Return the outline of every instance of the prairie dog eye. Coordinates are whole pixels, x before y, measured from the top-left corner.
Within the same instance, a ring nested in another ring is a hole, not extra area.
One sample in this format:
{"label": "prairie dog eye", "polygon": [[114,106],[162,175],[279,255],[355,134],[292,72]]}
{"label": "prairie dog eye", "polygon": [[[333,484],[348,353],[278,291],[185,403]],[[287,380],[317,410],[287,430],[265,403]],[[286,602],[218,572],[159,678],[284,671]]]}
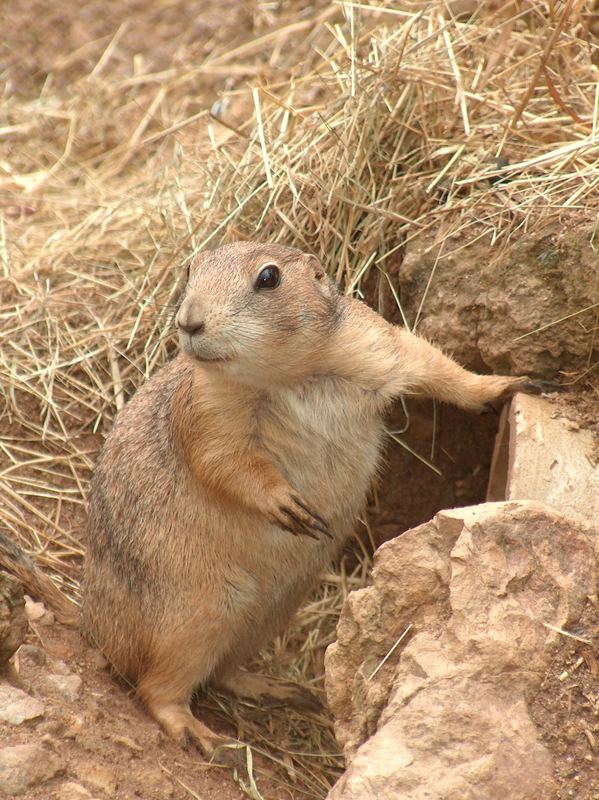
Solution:
{"label": "prairie dog eye", "polygon": [[273,263],[263,265],[259,273],[255,283],[255,289],[259,290],[262,289],[273,289],[278,287],[281,281],[281,276],[280,271],[277,265]]}

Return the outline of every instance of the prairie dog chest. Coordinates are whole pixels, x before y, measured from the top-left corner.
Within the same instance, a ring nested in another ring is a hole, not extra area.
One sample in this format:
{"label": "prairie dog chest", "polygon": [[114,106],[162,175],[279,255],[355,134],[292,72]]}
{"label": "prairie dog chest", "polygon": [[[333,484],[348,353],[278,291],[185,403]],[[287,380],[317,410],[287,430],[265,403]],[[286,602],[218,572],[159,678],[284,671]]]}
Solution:
{"label": "prairie dog chest", "polygon": [[359,387],[341,379],[320,377],[298,387],[282,389],[269,395],[265,402],[260,428],[261,441],[291,483],[308,498],[329,504],[345,503],[352,506],[361,504],[375,473],[380,453],[383,427],[382,410],[372,396]]}

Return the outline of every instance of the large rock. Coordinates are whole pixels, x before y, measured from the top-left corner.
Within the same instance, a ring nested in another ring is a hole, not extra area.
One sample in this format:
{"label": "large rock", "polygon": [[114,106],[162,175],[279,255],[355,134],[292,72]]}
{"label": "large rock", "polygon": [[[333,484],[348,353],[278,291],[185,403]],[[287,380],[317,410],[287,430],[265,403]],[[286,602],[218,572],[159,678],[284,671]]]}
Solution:
{"label": "large rock", "polygon": [[[476,240],[471,243],[457,239],[438,244],[430,233],[416,237],[407,245],[405,257],[399,271],[399,285],[402,308],[410,324],[417,322],[416,330],[436,343],[450,347],[453,355],[462,363],[472,368],[553,377],[558,371],[586,369],[593,350],[599,350],[595,334],[597,307],[581,314],[581,310],[599,302],[599,256],[593,243],[594,223],[588,226],[523,236],[504,250]],[[517,339],[558,320],[564,321],[521,339]]]}
{"label": "large rock", "polygon": [[[336,718],[336,733],[348,759],[348,771],[331,793],[331,799],[474,800],[541,800],[554,798],[551,758],[537,736],[527,710],[526,697],[539,686],[550,658],[550,649],[558,635],[553,628],[567,628],[578,619],[586,597],[596,591],[597,534],[591,527],[535,502],[504,502],[440,512],[433,520],[382,546],[376,554],[372,586],[348,596],[338,627],[338,640],[326,654],[326,685],[330,706]],[[410,623],[410,633],[377,670]]]}

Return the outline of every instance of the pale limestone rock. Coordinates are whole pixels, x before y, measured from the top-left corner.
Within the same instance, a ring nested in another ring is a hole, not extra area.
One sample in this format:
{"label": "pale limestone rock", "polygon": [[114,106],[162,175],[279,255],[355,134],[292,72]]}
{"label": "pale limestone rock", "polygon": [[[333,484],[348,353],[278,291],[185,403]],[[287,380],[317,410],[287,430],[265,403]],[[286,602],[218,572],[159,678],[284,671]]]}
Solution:
{"label": "pale limestone rock", "polygon": [[44,706],[40,701],[18,688],[3,682],[0,686],[0,721],[7,722],[15,725],[19,725],[26,721],[41,717],[44,712]]}
{"label": "pale limestone rock", "polygon": [[[598,534],[593,528],[535,502],[505,502],[440,512],[435,519],[382,546],[375,556],[372,587],[349,595],[341,615],[337,641],[326,654],[326,686],[331,708],[336,718],[336,732],[348,759],[348,771],[330,794],[331,800],[493,800],[554,800],[551,756],[538,739],[525,700],[539,686],[550,657],[550,648],[559,634],[545,625],[566,629],[577,620],[586,597],[595,591],[597,576],[595,550]],[[376,673],[372,674],[410,623],[413,627],[405,640]]]}
{"label": "pale limestone rock", "polygon": [[34,601],[30,596],[26,595],[25,598],[25,610],[27,617],[30,622],[36,622],[40,620],[46,612],[45,605],[41,602]]}
{"label": "pale limestone rock", "polygon": [[38,645],[25,643],[21,647],[19,650],[19,656],[20,662],[28,662],[37,666],[42,666],[46,664],[47,656],[43,648]]}
{"label": "pale limestone rock", "polygon": [[599,530],[599,465],[595,459],[596,445],[593,433],[574,425],[556,411],[556,406],[547,399],[518,393],[503,410],[494,451],[487,499],[492,501],[529,499],[545,503],[564,514],[584,519]]}

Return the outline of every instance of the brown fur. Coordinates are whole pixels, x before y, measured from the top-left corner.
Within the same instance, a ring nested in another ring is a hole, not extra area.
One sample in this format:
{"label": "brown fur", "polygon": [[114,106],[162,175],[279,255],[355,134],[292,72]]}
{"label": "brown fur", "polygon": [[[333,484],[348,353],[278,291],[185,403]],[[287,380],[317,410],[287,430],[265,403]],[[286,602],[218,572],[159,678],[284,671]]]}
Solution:
{"label": "brown fur", "polygon": [[[193,736],[209,753],[223,741],[190,714],[189,703],[194,688],[211,680],[243,694],[293,699],[297,690],[283,685],[277,693],[270,680],[239,672],[240,666],[282,631],[327,564],[351,535],[379,463],[385,411],[402,394],[428,395],[475,411],[524,385],[525,378],[474,376],[427,342],[388,323],[361,302],[341,296],[313,257],[280,246],[239,243],[197,255],[178,315],[182,353],[147,382],[121,412],[99,460],[91,486],[83,604],[83,629],[120,673],[132,681],[152,714],[173,737]],[[253,285],[263,265],[277,263],[283,277],[279,288],[256,290]]]}
{"label": "brown fur", "polygon": [[48,576],[43,573],[29,556],[0,531],[0,567],[11,573],[22,582],[33,597],[42,597],[53,610],[59,622],[66,625],[76,627],[79,623],[79,613],[76,605],[68,600]]}

